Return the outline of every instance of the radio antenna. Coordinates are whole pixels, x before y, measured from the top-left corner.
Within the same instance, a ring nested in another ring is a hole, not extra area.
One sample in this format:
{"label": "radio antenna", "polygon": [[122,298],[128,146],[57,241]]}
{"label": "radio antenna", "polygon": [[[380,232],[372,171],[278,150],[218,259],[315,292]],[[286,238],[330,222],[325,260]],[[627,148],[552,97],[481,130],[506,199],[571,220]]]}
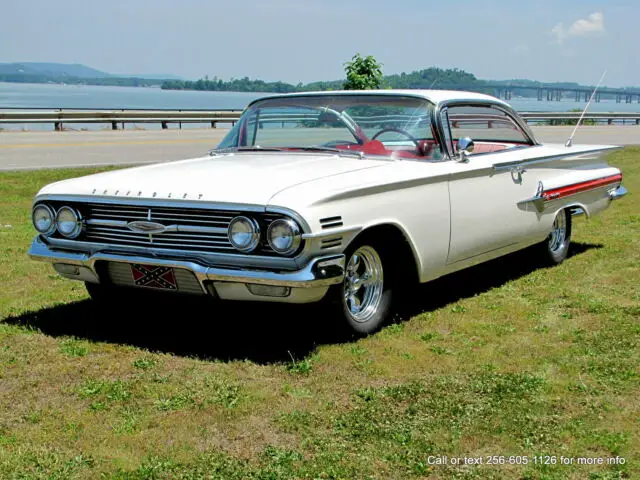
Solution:
{"label": "radio antenna", "polygon": [[594,89],[574,129],[572,133],[568,139],[565,145],[567,148],[572,146],[573,139],[591,103],[595,95],[597,90],[600,86],[608,70],[605,69],[598,83]]}

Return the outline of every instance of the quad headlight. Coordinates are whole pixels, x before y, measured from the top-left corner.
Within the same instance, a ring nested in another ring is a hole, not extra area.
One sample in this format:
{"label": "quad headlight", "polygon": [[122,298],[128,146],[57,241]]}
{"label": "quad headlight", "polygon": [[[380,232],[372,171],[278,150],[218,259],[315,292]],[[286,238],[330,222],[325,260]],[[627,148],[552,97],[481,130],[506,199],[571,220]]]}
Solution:
{"label": "quad headlight", "polygon": [[48,205],[40,204],[33,209],[32,216],[32,221],[35,228],[38,232],[44,235],[51,235],[55,230],[55,218],[53,210]]}
{"label": "quad headlight", "polygon": [[301,241],[301,234],[298,225],[292,219],[279,219],[272,222],[269,226],[267,233],[267,240],[271,248],[277,253],[285,255],[292,253],[298,249]]}
{"label": "quad headlight", "polygon": [[253,219],[243,216],[239,216],[232,219],[228,228],[228,238],[231,244],[238,250],[245,253],[254,250],[258,245],[260,237],[260,229],[258,223]]}
{"label": "quad headlight", "polygon": [[56,227],[59,233],[65,237],[70,238],[75,238],[82,232],[83,224],[80,214],[74,209],[68,206],[64,206],[58,210],[55,220]]}

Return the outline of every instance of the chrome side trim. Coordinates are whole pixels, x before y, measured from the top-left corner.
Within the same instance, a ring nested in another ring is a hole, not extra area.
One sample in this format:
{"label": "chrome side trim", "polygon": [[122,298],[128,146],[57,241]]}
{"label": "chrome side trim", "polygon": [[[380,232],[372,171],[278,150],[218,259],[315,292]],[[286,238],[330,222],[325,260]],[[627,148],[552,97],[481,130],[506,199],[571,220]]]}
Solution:
{"label": "chrome side trim", "polygon": [[91,254],[58,250],[53,249],[36,236],[28,253],[33,260],[74,265],[88,268],[97,276],[96,263],[101,261],[125,263],[136,263],[186,269],[191,271],[205,288],[204,282],[210,281],[238,283],[246,283],[297,288],[310,288],[328,286],[341,283],[344,279],[345,259],[344,255],[337,254],[314,258],[300,270],[286,272],[278,271],[247,269],[237,269],[221,267],[209,267],[193,261],[155,258],[149,255],[142,256],[111,253],[97,253]]}
{"label": "chrome side trim", "polygon": [[614,190],[609,191],[608,194],[611,201],[616,200],[621,198],[626,195],[628,191],[624,186],[620,185],[619,187]]}
{"label": "chrome side trim", "polygon": [[532,197],[518,201],[516,205],[524,205],[529,203],[533,203],[539,211],[543,211],[544,207],[545,198],[543,197],[544,187],[542,182],[538,180],[537,188],[535,193]]}
{"label": "chrome side trim", "polygon": [[[493,169],[497,171],[506,170],[519,166],[525,166],[548,163],[565,158],[572,157],[576,157],[576,160],[581,160],[582,157],[605,151],[620,149],[623,147],[614,146],[610,146],[612,147],[600,148],[582,152],[569,152],[557,155],[541,156],[525,160],[519,160],[500,163],[495,163]],[[508,150],[501,150],[503,151],[491,152],[487,152],[491,154],[499,154],[508,152]],[[535,148],[543,145],[535,145],[527,148]]]}
{"label": "chrome side trim", "polygon": [[364,228],[361,226],[353,226],[351,227],[345,227],[328,229],[320,231],[315,233],[311,233],[303,234],[301,238],[304,240],[308,240],[340,235],[342,234],[361,231]]}

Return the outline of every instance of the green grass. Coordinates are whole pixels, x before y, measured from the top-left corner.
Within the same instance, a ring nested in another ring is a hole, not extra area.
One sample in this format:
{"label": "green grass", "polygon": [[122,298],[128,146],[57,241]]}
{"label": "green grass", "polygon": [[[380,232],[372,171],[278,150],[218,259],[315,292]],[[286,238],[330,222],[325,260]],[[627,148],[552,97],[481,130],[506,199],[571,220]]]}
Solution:
{"label": "green grass", "polygon": [[[47,265],[30,261],[25,254],[33,236],[29,218],[32,197],[43,184],[89,172],[81,169],[0,174],[0,361],[0,479],[106,478],[111,479],[441,478],[598,479],[633,478],[640,475],[640,287],[640,148],[628,148],[612,155],[609,162],[624,169],[624,182],[631,193],[600,216],[574,223],[574,253],[561,267],[539,268],[526,251],[422,286],[404,314],[408,319],[357,342],[344,342],[327,325],[327,320],[317,308],[252,305],[221,306],[205,302],[154,306],[142,299],[138,310],[115,304],[110,311],[98,310],[88,300],[82,284],[60,279]],[[483,465],[430,465],[428,456],[484,457]],[[529,456],[529,464],[486,465],[486,456]],[[577,458],[609,458],[624,457],[625,464],[579,465]],[[533,464],[533,457],[556,456],[557,464]],[[571,465],[559,464],[560,456],[575,460]]]}

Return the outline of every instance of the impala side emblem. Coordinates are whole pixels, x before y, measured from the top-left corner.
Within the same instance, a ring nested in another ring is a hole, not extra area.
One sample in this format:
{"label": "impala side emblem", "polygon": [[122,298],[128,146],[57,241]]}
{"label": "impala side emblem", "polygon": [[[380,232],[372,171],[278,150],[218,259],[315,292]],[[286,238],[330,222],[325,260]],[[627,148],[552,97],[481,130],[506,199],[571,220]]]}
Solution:
{"label": "impala side emblem", "polygon": [[134,221],[128,223],[127,226],[131,231],[138,233],[154,234],[158,234],[162,233],[166,230],[166,226],[159,223],[147,221]]}

